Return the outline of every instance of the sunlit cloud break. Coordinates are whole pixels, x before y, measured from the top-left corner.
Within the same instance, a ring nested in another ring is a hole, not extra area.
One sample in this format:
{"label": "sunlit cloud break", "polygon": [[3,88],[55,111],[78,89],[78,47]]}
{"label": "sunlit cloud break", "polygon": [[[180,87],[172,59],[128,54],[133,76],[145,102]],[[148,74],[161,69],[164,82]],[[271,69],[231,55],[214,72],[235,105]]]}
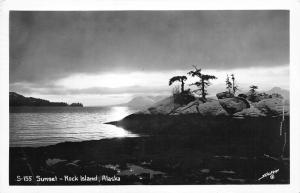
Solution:
{"label": "sunlit cloud break", "polygon": [[[181,75],[187,75],[188,69],[187,71],[177,70],[179,71],[161,72],[155,72],[147,73],[143,72],[100,74],[102,73],[89,75],[90,74],[74,74],[65,78],[58,80],[55,84],[56,86],[63,87],[67,89],[76,89],[101,88],[105,88],[112,89],[128,87],[144,87],[147,91],[147,88],[163,87],[168,88],[168,81],[172,76]],[[213,74],[219,78],[213,81],[214,84],[223,84],[226,78],[226,75],[235,74],[238,82],[243,85],[248,85],[255,84],[262,88],[266,89],[273,86],[280,86],[284,88],[289,88],[289,67],[287,64],[286,66],[270,67],[263,67],[259,68],[255,67],[249,68],[226,70],[207,70],[203,69],[203,73]],[[190,77],[187,83],[190,83],[196,79]]]}
{"label": "sunlit cloud break", "polygon": [[[171,95],[173,89],[177,84],[170,86],[168,84],[169,80],[172,76],[185,75],[189,78],[186,83],[186,87],[194,88],[188,85],[197,79],[187,75],[187,72],[193,68],[191,67],[185,70],[146,72],[116,73],[73,74],[65,78],[64,78],[43,84],[20,82],[10,84],[10,91],[17,91],[23,94],[35,97],[44,98],[55,101],[64,101],[69,102],[80,101],[89,106],[98,105],[104,105],[117,104],[127,102],[133,97],[137,95]],[[284,66],[270,67],[256,67],[226,70],[203,69],[202,73],[215,75],[217,79],[211,81],[212,85],[208,89],[209,96],[215,96],[216,92],[221,92],[225,90],[225,83],[226,75],[235,74],[236,80],[239,87],[239,92],[247,92],[250,85],[257,85],[260,91],[265,91],[277,86],[289,90],[289,65],[282,65]]]}
{"label": "sunlit cloud break", "polygon": [[[81,89],[95,87],[99,87],[116,88],[136,86],[151,87],[166,85],[165,80],[169,79],[166,73],[156,72],[149,73],[141,72],[133,72],[129,73],[118,73],[96,74],[89,75],[91,74],[74,74],[65,78],[58,80],[54,85],[60,86],[64,86],[65,88],[76,89]],[[169,73],[170,74],[174,74],[177,72]],[[178,73],[182,73],[179,70]]]}

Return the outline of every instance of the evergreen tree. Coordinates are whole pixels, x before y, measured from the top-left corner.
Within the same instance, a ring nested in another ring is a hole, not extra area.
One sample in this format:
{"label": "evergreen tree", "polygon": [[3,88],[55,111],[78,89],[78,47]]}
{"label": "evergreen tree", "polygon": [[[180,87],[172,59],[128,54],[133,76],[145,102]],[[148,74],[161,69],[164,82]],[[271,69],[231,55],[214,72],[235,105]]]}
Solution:
{"label": "evergreen tree", "polygon": [[187,77],[185,76],[176,76],[172,77],[169,81],[169,86],[173,84],[173,83],[177,81],[181,82],[181,93],[185,92],[184,91],[184,84],[186,83],[184,83],[187,79]]}
{"label": "evergreen tree", "polygon": [[235,81],[235,79],[234,74],[231,74],[232,82],[232,88],[234,96],[235,94],[238,89],[238,87]]}
{"label": "evergreen tree", "polygon": [[201,72],[201,69],[199,69],[195,66],[192,66],[196,69],[189,72],[187,73],[193,77],[195,77],[195,76],[199,78],[200,79],[191,85],[194,85],[198,87],[198,89],[194,91],[200,91],[202,99],[204,102],[206,101],[207,89],[208,86],[211,85],[210,81],[208,80],[216,79],[218,78],[213,75],[202,74]]}
{"label": "evergreen tree", "polygon": [[256,89],[258,89],[258,86],[252,85],[250,87],[250,94],[253,95],[256,93]]}
{"label": "evergreen tree", "polygon": [[257,88],[258,90],[258,87],[254,85],[251,85],[250,88],[250,92],[249,90],[250,93],[248,97],[248,100],[252,102],[258,102],[258,97],[256,91]]}
{"label": "evergreen tree", "polygon": [[227,74],[226,83],[226,89],[227,89],[229,93],[231,93],[232,85],[232,84],[229,79],[228,75]]}

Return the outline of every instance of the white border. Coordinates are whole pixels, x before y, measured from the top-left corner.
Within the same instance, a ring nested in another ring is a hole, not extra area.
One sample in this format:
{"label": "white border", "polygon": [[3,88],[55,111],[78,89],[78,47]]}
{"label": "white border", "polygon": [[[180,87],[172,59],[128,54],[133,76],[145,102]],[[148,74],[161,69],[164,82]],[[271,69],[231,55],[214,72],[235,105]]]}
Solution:
{"label": "white border", "polygon": [[[300,37],[300,30],[299,26],[300,22],[300,0],[289,0],[285,1],[275,0],[208,0],[205,1],[173,0],[101,0],[40,0],[0,0],[0,92],[1,96],[0,101],[0,157],[0,193],[15,192],[80,192],[84,191],[89,192],[172,192],[204,192],[208,193],[213,192],[241,192],[245,193],[250,192],[263,192],[300,193],[300,166],[299,152],[300,145],[299,140],[300,136],[299,127],[299,112],[300,102],[299,98],[300,94],[299,78],[300,74],[300,51],[299,47]],[[193,185],[181,186],[96,186],[8,186],[8,145],[9,123],[8,112],[9,72],[8,21],[9,10],[220,10],[235,10],[264,9],[285,9],[290,10],[290,74],[291,108],[291,168],[290,185],[201,185],[197,186]]]}

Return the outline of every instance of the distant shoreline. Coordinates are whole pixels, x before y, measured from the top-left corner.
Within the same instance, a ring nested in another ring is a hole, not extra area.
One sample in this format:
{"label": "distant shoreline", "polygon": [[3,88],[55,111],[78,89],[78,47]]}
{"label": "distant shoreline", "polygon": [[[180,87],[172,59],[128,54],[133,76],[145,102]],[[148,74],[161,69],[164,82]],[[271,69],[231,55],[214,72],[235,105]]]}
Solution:
{"label": "distant shoreline", "polygon": [[41,107],[39,106],[48,107],[83,107],[83,104],[78,102],[74,103],[68,104],[64,102],[51,102],[47,100],[43,99],[36,98],[32,97],[26,97],[17,93],[13,92],[9,92],[9,106],[12,107],[22,107],[26,106],[31,107]]}

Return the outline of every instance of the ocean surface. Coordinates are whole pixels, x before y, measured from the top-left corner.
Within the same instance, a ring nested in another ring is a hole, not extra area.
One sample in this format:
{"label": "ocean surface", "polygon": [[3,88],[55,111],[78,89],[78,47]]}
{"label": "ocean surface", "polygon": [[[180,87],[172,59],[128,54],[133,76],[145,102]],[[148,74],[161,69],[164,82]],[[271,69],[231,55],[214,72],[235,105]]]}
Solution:
{"label": "ocean surface", "polygon": [[10,122],[10,147],[36,147],[56,144],[62,142],[70,141],[74,142],[74,141],[97,140],[105,138],[126,137],[136,137],[137,135],[118,127],[112,125],[104,124],[106,122],[119,120],[130,114],[131,114],[137,111],[136,109],[132,109],[128,107],[120,107],[117,106],[113,107],[15,107],[10,110]]}

